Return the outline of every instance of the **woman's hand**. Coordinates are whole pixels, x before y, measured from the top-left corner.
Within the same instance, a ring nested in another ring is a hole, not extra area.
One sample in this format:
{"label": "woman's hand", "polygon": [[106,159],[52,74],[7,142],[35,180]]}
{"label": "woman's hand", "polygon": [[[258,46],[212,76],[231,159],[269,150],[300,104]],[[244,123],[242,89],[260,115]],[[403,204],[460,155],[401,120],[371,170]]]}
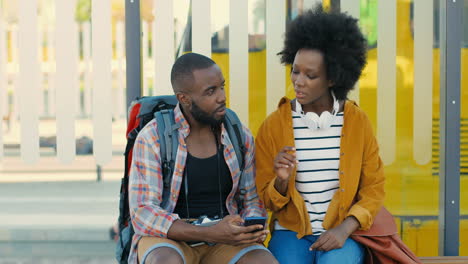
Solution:
{"label": "woman's hand", "polygon": [[277,177],[275,183],[275,189],[284,196],[287,190],[289,179],[297,163],[296,157],[295,148],[290,146],[286,146],[276,155],[274,162],[274,170]]}
{"label": "woman's hand", "polygon": [[359,228],[359,222],[355,217],[351,216],[345,219],[342,224],[323,233],[317,240],[310,248],[309,250],[329,251],[338,248],[342,248],[346,240],[353,232]]}

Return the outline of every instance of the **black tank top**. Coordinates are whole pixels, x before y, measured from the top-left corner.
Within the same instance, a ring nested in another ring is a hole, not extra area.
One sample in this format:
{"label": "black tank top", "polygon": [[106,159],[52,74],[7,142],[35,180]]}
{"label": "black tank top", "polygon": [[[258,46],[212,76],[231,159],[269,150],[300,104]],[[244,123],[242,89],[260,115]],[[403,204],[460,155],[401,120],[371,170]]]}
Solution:
{"label": "black tank top", "polygon": [[[177,203],[174,212],[178,214],[181,218],[197,218],[203,215],[213,218],[217,216],[221,218],[228,214],[226,206],[226,199],[232,189],[232,178],[228,167],[224,159],[223,150],[221,149],[212,157],[201,159],[193,156],[188,153],[186,162],[185,171]],[[185,191],[187,183],[188,194],[187,197]],[[219,177],[218,174],[218,166],[219,168]],[[219,167],[217,164],[219,161]]]}

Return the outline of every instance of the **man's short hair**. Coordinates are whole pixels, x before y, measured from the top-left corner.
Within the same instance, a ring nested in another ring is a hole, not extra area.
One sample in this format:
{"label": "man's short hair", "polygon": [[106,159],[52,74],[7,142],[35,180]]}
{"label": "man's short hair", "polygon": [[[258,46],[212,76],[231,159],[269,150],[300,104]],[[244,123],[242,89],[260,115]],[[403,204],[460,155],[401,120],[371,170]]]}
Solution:
{"label": "man's short hair", "polygon": [[175,62],[172,68],[171,73],[171,82],[174,93],[185,91],[191,87],[189,86],[193,81],[193,72],[196,70],[205,69],[210,67],[216,63],[213,60],[203,55],[195,53],[187,53],[178,58]]}

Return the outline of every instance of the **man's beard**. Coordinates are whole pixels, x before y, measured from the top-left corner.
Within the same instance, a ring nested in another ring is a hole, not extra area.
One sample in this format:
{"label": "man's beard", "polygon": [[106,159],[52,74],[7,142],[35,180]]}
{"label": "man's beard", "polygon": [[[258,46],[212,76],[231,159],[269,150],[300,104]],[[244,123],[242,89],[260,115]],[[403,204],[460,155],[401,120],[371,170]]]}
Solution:
{"label": "man's beard", "polygon": [[202,110],[196,103],[192,101],[192,107],[190,111],[194,119],[200,123],[209,125],[213,127],[217,127],[221,125],[225,118],[224,114],[219,120],[214,117],[214,113],[210,115],[210,114]]}

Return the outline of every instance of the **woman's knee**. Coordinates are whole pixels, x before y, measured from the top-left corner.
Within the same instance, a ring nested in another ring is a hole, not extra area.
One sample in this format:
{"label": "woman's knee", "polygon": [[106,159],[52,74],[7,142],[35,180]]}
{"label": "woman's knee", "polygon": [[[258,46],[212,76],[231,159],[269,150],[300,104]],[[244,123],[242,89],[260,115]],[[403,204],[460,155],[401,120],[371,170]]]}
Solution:
{"label": "woman's knee", "polygon": [[354,264],[363,264],[365,256],[365,251],[363,246],[357,242],[353,240],[348,238],[342,248],[336,249],[326,252],[321,252],[318,257],[318,263],[333,263]]}
{"label": "woman's knee", "polygon": [[238,264],[279,264],[278,262],[271,253],[265,250],[259,249],[255,250],[253,250],[247,253],[243,256],[241,257],[237,263]]}
{"label": "woman's knee", "polygon": [[161,247],[159,248],[153,249],[147,256],[143,264],[182,264],[184,263],[182,258],[179,253],[175,250],[171,248],[167,247]]}

